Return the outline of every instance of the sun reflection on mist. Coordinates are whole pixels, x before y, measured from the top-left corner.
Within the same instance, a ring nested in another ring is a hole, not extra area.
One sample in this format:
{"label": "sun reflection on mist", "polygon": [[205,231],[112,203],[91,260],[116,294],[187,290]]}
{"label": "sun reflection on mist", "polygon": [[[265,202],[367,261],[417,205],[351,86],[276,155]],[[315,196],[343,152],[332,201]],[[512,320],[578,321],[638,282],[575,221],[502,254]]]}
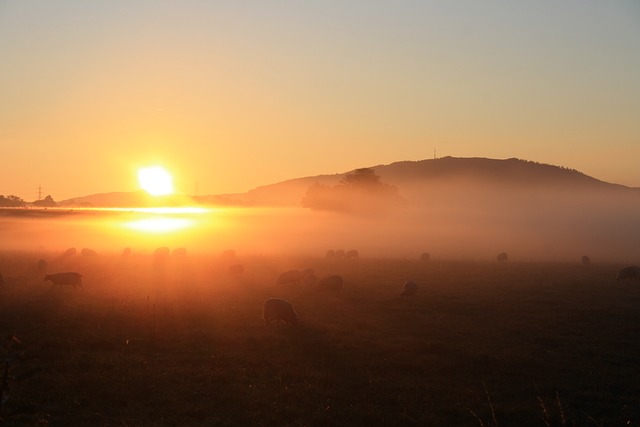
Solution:
{"label": "sun reflection on mist", "polygon": [[123,224],[126,228],[149,233],[167,233],[182,230],[192,226],[196,223],[193,219],[181,218],[155,217],[151,218],[147,218],[130,221]]}
{"label": "sun reflection on mist", "polygon": [[187,229],[195,226],[197,223],[195,216],[199,214],[204,214],[210,212],[210,209],[195,207],[154,207],[148,208],[121,209],[124,211],[137,214],[145,217],[139,217],[122,223],[123,227],[136,231],[148,233],[169,233]]}

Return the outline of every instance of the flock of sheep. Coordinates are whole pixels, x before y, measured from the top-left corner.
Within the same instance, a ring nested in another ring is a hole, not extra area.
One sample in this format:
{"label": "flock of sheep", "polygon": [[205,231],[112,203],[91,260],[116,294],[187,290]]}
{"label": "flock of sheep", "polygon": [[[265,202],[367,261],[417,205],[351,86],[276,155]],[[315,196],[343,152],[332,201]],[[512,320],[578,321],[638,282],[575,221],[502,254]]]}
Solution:
{"label": "flock of sheep", "polygon": [[[342,291],[345,282],[341,275],[333,274],[318,279],[312,269],[307,268],[302,270],[293,269],[281,273],[274,282],[276,286],[292,285],[297,286],[302,284],[315,287],[320,290],[338,293]],[[273,322],[282,322],[290,324],[297,324],[301,320],[293,305],[288,300],[273,297],[264,301],[262,318],[267,326]],[[70,286],[83,289],[82,275],[76,272],[65,272],[45,274],[48,268],[47,260],[41,259],[36,264],[37,270],[44,275],[44,281],[51,282],[53,287]],[[185,248],[178,248],[171,251],[166,247],[159,247],[153,253],[153,262],[156,267],[163,265],[170,257],[187,257],[187,252]],[[640,280],[640,267],[633,265],[620,269],[616,277],[616,281],[631,280]],[[331,250],[326,251],[326,259],[344,259],[359,260],[359,252],[355,250]],[[400,293],[400,297],[410,297],[415,296],[418,288],[417,283],[412,280],[407,280],[403,285]],[[227,270],[229,276],[239,278],[244,272],[243,264],[230,264]],[[231,262],[235,259],[235,250],[227,250],[220,255],[221,259]],[[82,257],[94,257],[98,254],[92,249],[84,248],[79,252]],[[71,248],[62,253],[62,258],[69,258],[74,256],[78,253],[75,248]],[[502,252],[497,255],[496,259],[500,264],[508,261],[508,253]],[[425,262],[430,262],[430,254],[426,252],[421,254],[420,261]],[[587,256],[582,256],[581,261],[583,265],[590,265],[592,260]],[[132,250],[127,247],[122,252],[122,258],[131,256]],[[0,286],[4,286],[4,278],[0,272]]]}

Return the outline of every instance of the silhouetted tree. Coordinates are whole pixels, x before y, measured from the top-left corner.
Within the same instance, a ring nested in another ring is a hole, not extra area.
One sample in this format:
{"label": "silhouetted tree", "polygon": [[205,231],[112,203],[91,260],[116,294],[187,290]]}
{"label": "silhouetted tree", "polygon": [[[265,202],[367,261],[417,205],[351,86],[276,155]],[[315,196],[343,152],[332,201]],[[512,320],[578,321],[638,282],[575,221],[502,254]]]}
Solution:
{"label": "silhouetted tree", "polygon": [[0,195],[0,207],[22,207],[26,205],[26,202],[22,199],[17,196],[13,195],[6,196]]}
{"label": "silhouetted tree", "polygon": [[361,168],[347,174],[337,185],[331,186],[323,185],[317,182],[310,186],[302,200],[302,206],[316,210],[329,210],[347,212],[370,213],[395,207],[405,202],[403,198],[399,196],[397,188],[391,185],[383,183],[372,168]]}
{"label": "silhouetted tree", "polygon": [[58,205],[57,204],[50,195],[47,195],[44,199],[33,202],[33,205],[37,207],[55,207]]}

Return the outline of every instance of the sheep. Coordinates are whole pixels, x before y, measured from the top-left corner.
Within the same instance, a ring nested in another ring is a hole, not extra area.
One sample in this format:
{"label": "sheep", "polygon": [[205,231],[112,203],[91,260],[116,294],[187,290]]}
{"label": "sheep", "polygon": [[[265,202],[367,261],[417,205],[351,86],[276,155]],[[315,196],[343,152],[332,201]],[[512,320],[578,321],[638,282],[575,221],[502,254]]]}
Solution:
{"label": "sheep", "polygon": [[62,255],[62,258],[69,258],[75,256],[77,253],[77,251],[75,247],[70,247],[72,248],[68,248]]}
{"label": "sheep", "polygon": [[187,256],[187,249],[183,247],[181,247],[173,250],[172,255],[175,257],[182,257],[182,258]]}
{"label": "sheep", "polygon": [[275,285],[279,285],[291,283],[295,285],[295,284],[299,284],[302,279],[302,273],[298,270],[290,270],[280,274],[276,280]]}
{"label": "sheep", "polygon": [[591,264],[590,257],[585,255],[581,257],[581,263],[584,265],[589,265]]}
{"label": "sheep", "polygon": [[500,262],[507,262],[508,258],[508,257],[507,253],[503,252],[496,256],[497,261]]}
{"label": "sheep", "polygon": [[331,249],[326,252],[326,258],[334,258],[336,254],[335,251],[336,250]]}
{"label": "sheep", "polygon": [[342,291],[344,281],[341,275],[331,275],[320,279],[317,283],[317,288],[322,290],[338,292]]}
{"label": "sheep", "polygon": [[159,269],[165,265],[170,256],[170,249],[167,247],[159,247],[154,251],[153,256],[153,264],[156,269]]}
{"label": "sheep", "polygon": [[46,271],[48,264],[46,260],[45,259],[41,259],[37,261],[36,266],[38,272],[43,273]]}
{"label": "sheep", "polygon": [[97,252],[95,250],[88,248],[82,248],[80,252],[81,256],[86,257],[93,257],[97,256]]}
{"label": "sheep", "polygon": [[359,252],[356,250],[350,250],[345,253],[345,259],[355,259],[355,260],[359,259]]}
{"label": "sheep", "polygon": [[417,284],[412,280],[407,280],[403,285],[403,289],[400,295],[404,297],[415,296],[417,289]]}
{"label": "sheep", "polygon": [[63,273],[58,273],[46,275],[44,278],[44,281],[50,281],[53,283],[53,287],[58,286],[63,287],[61,286],[68,285],[72,286],[75,288],[79,287],[83,289],[82,279],[81,275],[75,272],[65,272]]}
{"label": "sheep", "polygon": [[616,280],[618,281],[627,280],[636,280],[640,279],[640,267],[633,265],[634,266],[629,266],[621,269],[618,273]]}
{"label": "sheep", "polygon": [[423,262],[429,262],[430,260],[430,254],[427,252],[425,252],[421,254],[420,259]]}
{"label": "sheep", "polygon": [[280,321],[294,325],[299,323],[300,319],[292,304],[286,300],[278,298],[269,298],[264,302],[263,309],[263,313],[262,317],[265,323],[265,326],[269,326],[269,322],[275,321],[280,322]]}

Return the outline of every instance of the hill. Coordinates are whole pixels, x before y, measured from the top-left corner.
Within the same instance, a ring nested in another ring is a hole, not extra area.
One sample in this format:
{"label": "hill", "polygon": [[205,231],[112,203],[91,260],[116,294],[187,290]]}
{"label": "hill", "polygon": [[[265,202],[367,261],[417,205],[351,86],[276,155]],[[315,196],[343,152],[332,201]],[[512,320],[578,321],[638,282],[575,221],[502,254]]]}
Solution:
{"label": "hill", "polygon": [[[451,201],[466,195],[505,195],[508,189],[512,195],[551,194],[602,194],[640,196],[640,189],[605,182],[568,168],[516,159],[461,158],[445,157],[416,161],[402,161],[384,165],[371,166],[383,182],[397,187],[400,195],[412,205],[431,204],[435,199]],[[316,184],[330,186],[339,184],[348,172],[297,178],[258,187],[243,193],[197,196],[191,197],[184,195],[159,199],[150,197],[143,191],[107,193],[74,198],[60,202],[60,206],[89,206],[93,207],[175,205],[195,202],[206,205],[243,206],[298,206],[311,185]]]}
{"label": "hill", "polygon": [[[455,198],[456,195],[485,193],[490,194],[496,193],[505,194],[506,189],[523,194],[541,192],[553,193],[568,192],[575,194],[580,192],[593,193],[626,194],[640,197],[640,189],[605,182],[568,168],[517,159],[460,158],[444,157],[444,158],[415,161],[403,161],[371,167],[383,182],[397,187],[400,194],[411,204],[418,205],[432,202],[434,197]],[[265,205],[298,206],[309,187],[315,183],[331,186],[340,183],[347,173],[330,174],[298,178],[256,188],[245,193],[198,197],[196,200],[205,204],[233,204],[253,206]]]}

